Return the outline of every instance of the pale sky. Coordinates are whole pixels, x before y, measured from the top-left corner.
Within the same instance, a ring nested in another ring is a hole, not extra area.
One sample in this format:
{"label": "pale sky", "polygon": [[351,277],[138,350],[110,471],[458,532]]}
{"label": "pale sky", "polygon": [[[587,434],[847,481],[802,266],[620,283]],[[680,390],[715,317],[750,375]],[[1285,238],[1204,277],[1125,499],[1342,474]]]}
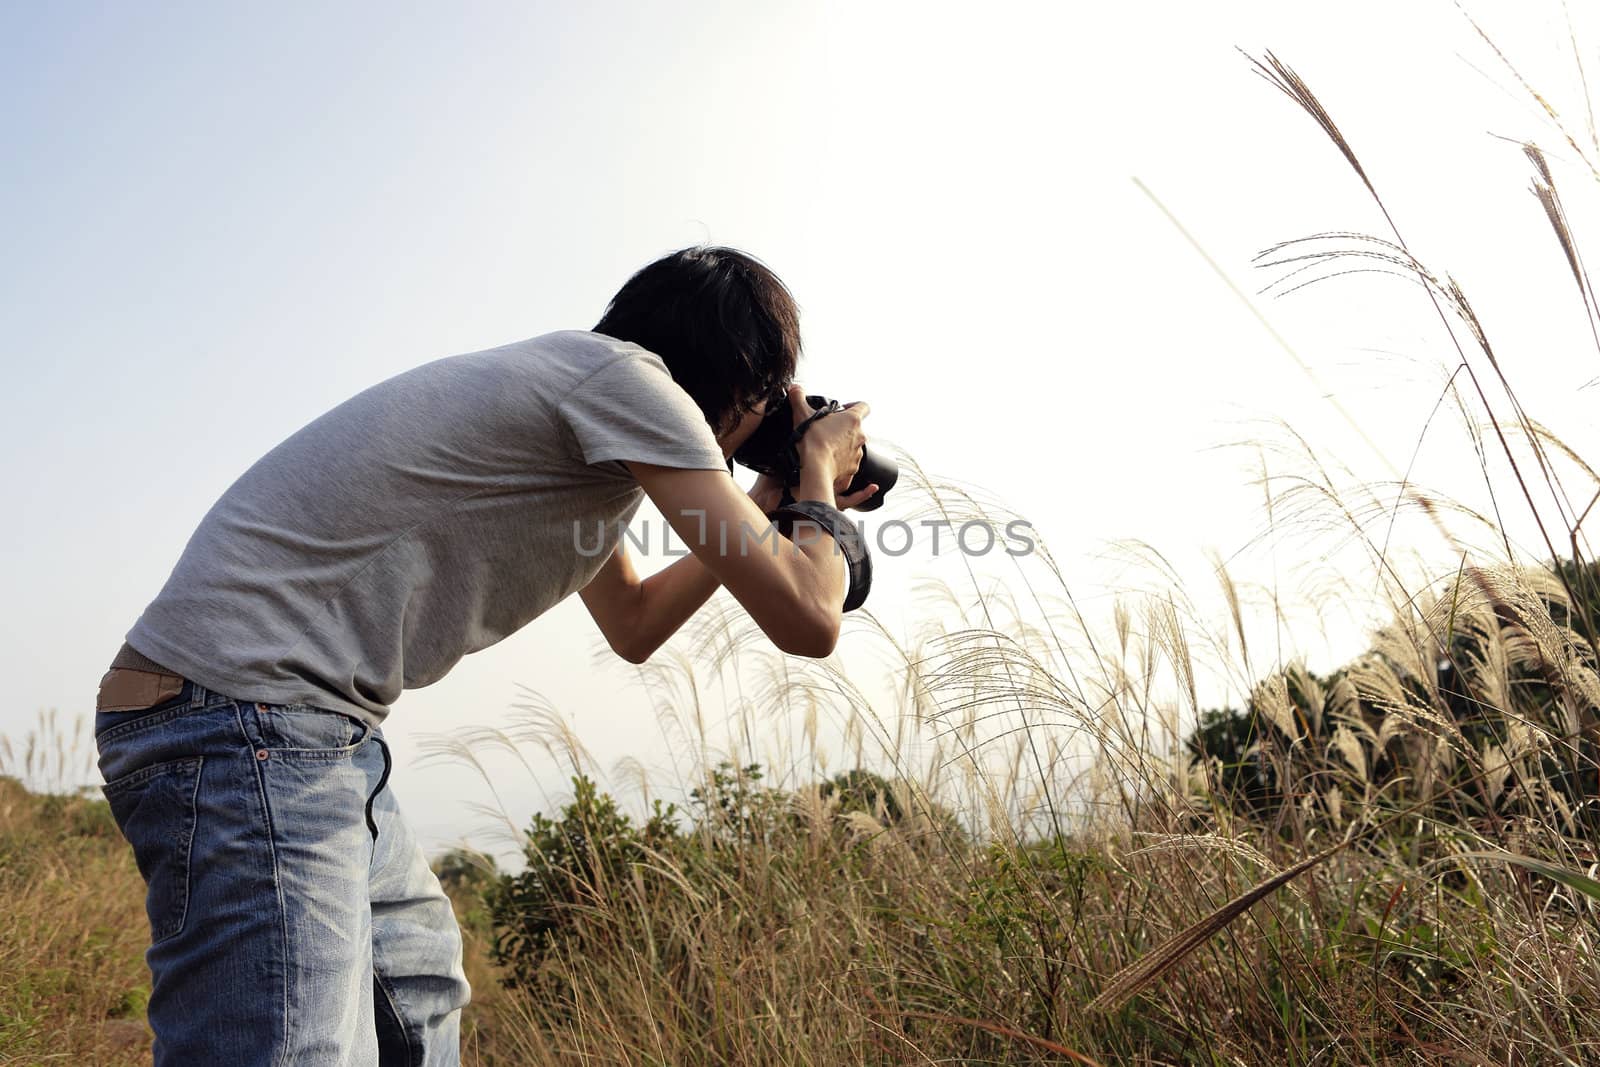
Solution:
{"label": "pale sky", "polygon": [[[1600,359],[1515,141],[1530,137],[1548,149],[1580,242],[1595,229],[1596,182],[1451,2],[888,3],[850,2],[475,4],[406,11],[379,5],[12,5],[0,19],[4,235],[0,299],[12,407],[0,428],[0,456],[14,508],[0,532],[6,562],[0,664],[9,683],[0,732],[20,738],[41,708],[90,717],[99,675],[212,501],[261,454],[316,415],[376,381],[425,361],[559,329],[588,328],[629,272],[668,250],[706,239],[751,250],[784,277],[802,305],[807,390],[872,403],[868,435],[911,454],[934,475],[981,487],[1030,520],[1097,610],[1109,616],[1106,544],[1138,538],[1167,555],[1197,597],[1211,594],[1206,552],[1235,553],[1266,521],[1248,447],[1280,419],[1364,480],[1394,479],[1406,466],[1453,356],[1437,316],[1415,283],[1362,274],[1251,302],[1296,352],[1292,357],[1139,187],[1152,191],[1245,293],[1272,281],[1250,258],[1275,242],[1330,230],[1390,235],[1363,187],[1320,130],[1236,51],[1272,49],[1310,83],[1363,160],[1414,252],[1467,288],[1528,408],[1591,458]],[[390,784],[431,848],[460,839],[489,795],[461,767],[416,765],[426,735],[508,722],[522,685],[550,699],[602,763],[671,760],[633,666],[595,654],[605,643],[576,596],[431,687],[404,695],[384,728],[398,759]],[[1590,127],[1559,2],[1499,0],[1467,6],[1582,138]],[[923,547],[879,563],[871,609],[892,633],[910,633],[932,607],[915,593],[922,577],[961,570]],[[1423,445],[1413,477],[1470,500],[1476,471],[1457,419],[1444,416]],[[1326,670],[1358,650],[1368,604],[1343,603],[1292,647]],[[501,795],[519,821],[567,788],[550,761],[530,756],[534,771],[507,769]],[[1239,561],[1251,582],[1294,569],[1280,552]],[[1585,71],[1600,77],[1600,28],[1578,24]],[[1417,550],[1452,564],[1420,534]]]}

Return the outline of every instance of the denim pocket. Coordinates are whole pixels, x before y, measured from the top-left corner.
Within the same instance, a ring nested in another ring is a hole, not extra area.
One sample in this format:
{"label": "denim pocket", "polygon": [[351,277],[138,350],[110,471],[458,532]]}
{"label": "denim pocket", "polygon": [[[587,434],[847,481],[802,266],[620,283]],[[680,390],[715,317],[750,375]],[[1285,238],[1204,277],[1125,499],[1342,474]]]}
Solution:
{"label": "denim pocket", "polygon": [[264,746],[276,758],[301,759],[343,759],[354,755],[371,736],[371,728],[364,721],[341,712],[300,704],[280,705],[256,704],[256,720]]}
{"label": "denim pocket", "polygon": [[151,765],[123,776],[101,787],[117,826],[132,847],[140,874],[147,883],[146,907],[153,945],[175,935],[183,929],[189,897],[190,857],[197,815],[197,799],[203,756]]}

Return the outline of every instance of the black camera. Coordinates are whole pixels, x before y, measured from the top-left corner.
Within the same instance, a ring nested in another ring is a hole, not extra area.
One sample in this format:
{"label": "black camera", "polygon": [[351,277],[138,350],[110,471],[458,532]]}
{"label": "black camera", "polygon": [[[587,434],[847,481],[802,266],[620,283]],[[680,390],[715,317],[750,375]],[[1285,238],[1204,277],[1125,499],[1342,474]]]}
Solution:
{"label": "black camera", "polygon": [[[734,453],[733,458],[748,468],[777,478],[787,487],[797,486],[800,480],[799,437],[795,432],[794,413],[786,399],[766,415],[753,433]],[[875,482],[879,488],[875,493],[855,507],[860,510],[874,510],[882,506],[886,494],[898,478],[898,468],[894,461],[873,451],[870,445],[864,445],[859,466],[844,495],[858,491]],[[807,395],[806,402],[816,411],[831,412],[843,409],[838,402],[819,395]]]}

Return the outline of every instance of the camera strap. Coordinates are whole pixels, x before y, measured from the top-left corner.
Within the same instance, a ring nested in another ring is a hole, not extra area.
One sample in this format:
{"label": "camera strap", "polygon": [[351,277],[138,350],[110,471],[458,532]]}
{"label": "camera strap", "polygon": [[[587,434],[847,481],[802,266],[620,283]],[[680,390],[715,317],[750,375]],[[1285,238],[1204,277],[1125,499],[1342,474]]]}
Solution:
{"label": "camera strap", "polygon": [[792,521],[802,519],[815,523],[832,536],[846,560],[849,584],[841,611],[850,612],[864,603],[870,590],[872,576],[871,557],[861,531],[839,510],[821,501],[813,500],[802,500],[783,505],[768,514],[778,525],[780,533],[786,533],[785,525],[792,527]]}

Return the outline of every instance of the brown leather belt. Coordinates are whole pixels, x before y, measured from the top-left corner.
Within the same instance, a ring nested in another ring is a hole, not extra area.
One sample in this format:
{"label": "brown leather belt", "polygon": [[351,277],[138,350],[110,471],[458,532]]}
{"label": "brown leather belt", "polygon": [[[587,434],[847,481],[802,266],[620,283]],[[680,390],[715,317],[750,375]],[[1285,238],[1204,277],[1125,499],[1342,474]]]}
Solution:
{"label": "brown leather belt", "polygon": [[182,690],[184,677],[156,663],[124,643],[115,656],[108,670],[101,680],[97,697],[96,710],[110,712],[137,710],[152,707],[176,697]]}

